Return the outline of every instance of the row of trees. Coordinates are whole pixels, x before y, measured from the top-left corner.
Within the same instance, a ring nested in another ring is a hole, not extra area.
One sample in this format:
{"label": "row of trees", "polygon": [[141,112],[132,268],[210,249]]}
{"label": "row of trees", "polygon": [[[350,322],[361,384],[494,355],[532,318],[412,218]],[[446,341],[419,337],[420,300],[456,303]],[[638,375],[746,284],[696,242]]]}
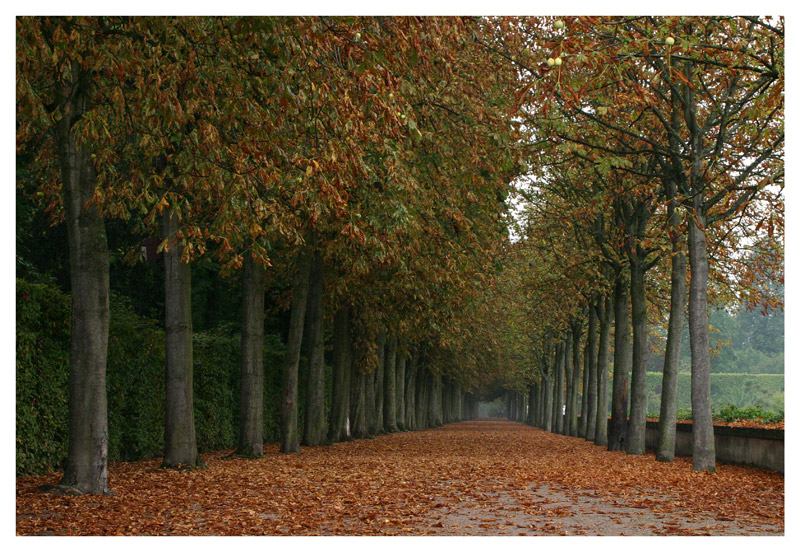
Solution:
{"label": "row of trees", "polygon": [[[533,130],[529,156],[534,167],[527,187],[522,190],[521,240],[515,246],[518,267],[536,265],[524,279],[507,280],[506,287],[524,293],[529,312],[519,314],[539,369],[530,370],[530,358],[512,370],[518,374],[509,389],[530,395],[530,422],[555,431],[583,436],[611,449],[642,455],[645,449],[646,389],[645,370],[655,322],[666,329],[658,459],[670,461],[674,455],[677,373],[687,297],[691,352],[694,470],[716,469],[710,397],[708,303],[760,305],[764,310],[781,307],[780,297],[766,281],[783,282],[783,19],[736,17],[583,17],[564,20],[515,20],[520,32],[508,35],[504,49],[530,83],[531,94],[522,100],[522,118]],[[606,432],[606,384],[612,387],[611,422]],[[611,350],[613,354],[613,375],[607,380]]]}
{"label": "row of trees", "polygon": [[[104,226],[107,219],[122,218],[144,237],[154,236],[165,267],[166,399],[164,467],[202,466],[194,438],[192,387],[191,263],[204,256],[216,256],[225,274],[239,278],[243,292],[240,455],[262,455],[263,324],[265,287],[281,288],[290,314],[281,403],[281,451],[300,452],[297,408],[299,359],[304,342],[309,362],[305,443],[315,444],[452,421],[474,408],[465,393],[479,386],[478,360],[459,358],[471,342],[468,324],[460,328],[452,321],[478,308],[481,287],[497,272],[494,260],[507,235],[505,197],[519,165],[516,155],[517,125],[508,116],[517,78],[510,64],[487,48],[487,21],[456,18],[18,18],[17,22],[17,145],[38,178],[29,193],[66,223],[69,241],[72,303],[69,453],[60,487],[85,492],[107,492],[106,353],[108,334],[109,254]],[[332,326],[333,400],[328,418],[323,400],[325,328]]]}
{"label": "row of trees", "polygon": [[[655,321],[667,327],[660,459],[671,459],[675,412],[674,390],[688,273],[696,470],[714,470],[708,379],[708,301],[736,300],[777,307],[763,278],[782,279],[783,21],[760,18],[237,18],[19,18],[17,22],[17,146],[37,181],[25,191],[68,227],[72,302],[69,455],[60,488],[107,492],[105,368],[108,331],[109,256],[105,226],[108,219],[124,219],[135,232],[154,241],[165,268],[166,390],[165,467],[199,466],[192,413],[191,264],[211,256],[243,290],[240,455],[259,456],[263,447],[260,427],[265,288],[276,292],[289,314],[281,407],[281,451],[299,452],[297,394],[300,349],[307,351],[309,388],[303,441],[313,444],[396,429],[424,427],[474,413],[474,398],[508,390],[524,394],[559,427],[634,454],[644,453],[645,372],[648,337]],[[328,416],[324,407],[326,334],[333,349],[333,399]],[[612,423],[607,437],[601,400],[613,388]],[[516,224],[507,210],[511,191],[521,214]],[[564,398],[569,414],[565,422],[557,414]],[[613,378],[606,370],[613,354]]]}

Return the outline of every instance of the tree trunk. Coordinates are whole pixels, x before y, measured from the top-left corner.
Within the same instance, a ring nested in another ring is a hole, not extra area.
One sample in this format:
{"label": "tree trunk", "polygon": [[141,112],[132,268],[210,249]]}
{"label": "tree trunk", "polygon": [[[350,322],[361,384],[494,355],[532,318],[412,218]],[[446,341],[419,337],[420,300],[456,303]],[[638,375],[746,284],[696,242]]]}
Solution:
{"label": "tree trunk", "polygon": [[178,220],[170,208],[163,212],[161,219],[162,236],[169,241],[169,251],[164,250],[165,272],[165,328],[166,346],[165,353],[166,367],[165,448],[163,467],[171,468],[204,466],[196,447],[193,405],[193,362],[191,296],[191,266],[181,261],[182,249],[177,242]]}
{"label": "tree trunk", "polygon": [[396,378],[395,373],[397,353],[397,340],[393,335],[387,339],[384,372],[384,428],[386,432],[391,433],[398,431],[397,422],[397,396],[395,388],[396,384]]}
{"label": "tree trunk", "polygon": [[659,423],[659,440],[656,460],[669,462],[674,461],[676,432],[677,388],[679,362],[686,298],[686,259],[681,228],[681,217],[677,210],[675,183],[670,181],[665,184],[670,202],[668,209],[670,230],[672,239],[671,294],[670,313],[664,361]]}
{"label": "tree trunk", "polygon": [[692,459],[693,471],[716,471],[715,458],[715,447],[710,395],[710,360],[709,355],[707,290],[709,270],[705,229],[706,223],[698,195],[695,201],[694,219],[689,224],[689,260],[691,268],[691,275],[689,295],[689,321],[691,356],[691,387],[693,448]]}
{"label": "tree trunk", "polygon": [[357,439],[369,437],[366,421],[366,374],[362,373],[359,367],[354,364],[351,367],[351,373],[352,383],[350,400],[351,404],[350,410],[351,414],[351,431],[352,437]]}
{"label": "tree trunk", "polygon": [[439,374],[435,374],[432,379],[432,424],[434,428],[443,425],[442,400],[443,385],[442,384],[442,376]]}
{"label": "tree trunk", "polygon": [[429,374],[424,365],[420,361],[417,371],[417,395],[415,399],[416,407],[415,417],[416,421],[415,429],[421,430],[428,427],[427,420],[427,411],[428,393],[429,381],[428,383]]}
{"label": "tree trunk", "polygon": [[298,256],[296,272],[293,284],[293,296],[287,347],[283,363],[282,378],[281,423],[280,453],[300,453],[300,448],[298,430],[298,373],[309,287],[312,258],[311,252],[303,251]]}
{"label": "tree trunk", "polygon": [[587,335],[587,341],[585,357],[586,359],[586,370],[588,373],[585,386],[585,392],[587,399],[585,434],[584,435],[587,440],[594,441],[596,438],[598,391],[597,378],[598,374],[597,365],[597,304],[592,304],[589,309],[589,321]]}
{"label": "tree trunk", "polygon": [[554,397],[555,364],[549,373],[545,376],[545,380],[544,384],[545,388],[544,417],[544,429],[549,432],[553,432],[553,423],[554,413],[553,409]]}
{"label": "tree trunk", "polygon": [[[88,97],[81,88],[76,86],[74,95],[56,129],[56,140],[58,145],[62,179],[62,193],[70,259],[71,299],[71,332],[69,378],[69,416],[68,453],[64,473],[57,487],[72,489],[80,493],[109,494],[107,472],[108,444],[106,373],[109,322],[109,255],[103,218],[97,206],[85,207],[95,192],[96,176],[90,152],[78,143],[72,124],[85,110]],[[72,71],[78,71],[75,63]]]}
{"label": "tree trunk", "polygon": [[349,398],[351,371],[350,352],[350,316],[348,307],[342,307],[335,313],[333,333],[334,347],[332,403],[330,415],[330,423],[328,437],[329,442],[344,441],[348,439],[347,429],[349,416]]}
{"label": "tree trunk", "polygon": [[397,426],[399,430],[407,430],[405,422],[406,415],[405,406],[406,356],[405,351],[401,350],[397,355],[396,368],[396,376],[395,380],[397,413]]}
{"label": "tree trunk", "polygon": [[313,255],[310,277],[306,321],[306,339],[308,355],[308,371],[304,421],[303,444],[313,446],[324,444],[326,439],[325,400],[324,330],[324,273],[322,255],[320,251],[316,251]]}
{"label": "tree trunk", "polygon": [[572,334],[571,330],[566,333],[565,338],[564,367],[564,413],[562,425],[560,433],[567,435],[569,434],[570,419],[572,418],[572,395],[573,391],[572,386],[573,372],[572,353],[573,345]]}
{"label": "tree trunk", "polygon": [[250,458],[261,458],[263,454],[263,387],[264,369],[263,360],[264,338],[264,316],[265,270],[263,265],[254,259],[249,252],[244,255],[242,278],[242,317],[239,436],[237,455]]}
{"label": "tree trunk", "polygon": [[627,433],[626,450],[628,454],[640,455],[645,453],[645,443],[647,403],[646,368],[648,350],[647,337],[647,320],[645,286],[645,270],[642,264],[642,260],[631,254],[631,276],[630,289],[633,335],[630,417]]}
{"label": "tree trunk", "polygon": [[416,364],[417,356],[417,352],[412,352],[409,361],[406,372],[405,399],[405,410],[406,414],[405,427],[410,430],[415,429],[416,425],[415,417],[416,413],[416,406],[415,402],[417,369]]}
{"label": "tree trunk", "polygon": [[378,364],[375,376],[375,393],[376,401],[375,405],[376,423],[377,430],[373,433],[376,435],[384,432],[384,379],[385,353],[385,334],[382,332],[378,334],[376,343],[378,359]]}
{"label": "tree trunk", "polygon": [[569,420],[569,435],[574,437],[578,435],[578,397],[581,378],[580,345],[582,329],[582,321],[573,325],[572,332],[572,362],[573,366],[572,371],[571,394],[571,404],[570,408],[571,414]]}
{"label": "tree trunk", "polygon": [[376,436],[379,432],[377,426],[377,418],[375,410],[375,375],[376,369],[374,369],[365,375],[365,395],[366,409],[365,411],[368,436]]}
{"label": "tree trunk", "polygon": [[608,414],[609,410],[608,395],[608,356],[611,324],[613,312],[611,298],[607,297],[598,303],[597,310],[599,325],[598,352],[597,361],[597,406],[595,436],[594,443],[599,446],[608,446]]}
{"label": "tree trunk", "polygon": [[554,411],[553,430],[555,433],[562,434],[564,430],[564,419],[565,399],[564,395],[565,387],[565,374],[567,351],[567,346],[568,340],[564,340],[559,344],[558,355],[558,359],[555,376],[556,375],[554,397]]}
{"label": "tree trunk", "polygon": [[625,450],[625,439],[627,427],[628,389],[628,374],[630,370],[631,359],[629,321],[629,312],[628,295],[622,274],[617,276],[614,292],[614,359],[612,397],[612,416],[608,439],[608,450]]}

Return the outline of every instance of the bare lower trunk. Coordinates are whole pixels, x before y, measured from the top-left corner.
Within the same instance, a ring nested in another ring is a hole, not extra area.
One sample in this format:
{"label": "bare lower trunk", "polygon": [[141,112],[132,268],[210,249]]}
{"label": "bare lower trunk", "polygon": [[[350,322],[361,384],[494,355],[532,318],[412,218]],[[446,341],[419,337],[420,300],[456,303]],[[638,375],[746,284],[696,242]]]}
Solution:
{"label": "bare lower trunk", "polygon": [[244,255],[242,278],[242,319],[239,436],[237,455],[252,458],[259,458],[263,456],[263,386],[264,312],[265,270],[261,263],[253,259],[249,252]]}
{"label": "bare lower trunk", "polygon": [[350,336],[350,322],[349,309],[341,308],[336,313],[334,319],[334,356],[332,400],[328,438],[332,442],[344,441],[348,438],[347,431],[349,408],[349,395],[351,371]]}
{"label": "bare lower trunk", "polygon": [[[106,380],[106,370],[109,318],[109,255],[103,218],[97,206],[85,207],[94,194],[96,183],[95,172],[90,153],[77,143],[77,138],[71,127],[72,117],[65,113],[56,130],[62,178],[62,193],[70,257],[71,299],[71,334],[69,380],[69,422],[68,453],[63,477],[58,486],[69,488],[80,493],[109,494],[107,472],[108,440]],[[84,108],[85,97],[79,92],[70,106],[78,117]]]}
{"label": "bare lower trunk", "polygon": [[395,374],[397,353],[397,341],[394,336],[390,336],[386,345],[386,353],[384,369],[384,428],[387,433],[398,432],[397,421],[397,409],[396,378]]}
{"label": "bare lower trunk", "polygon": [[628,375],[630,370],[631,360],[629,320],[629,309],[627,287],[621,274],[617,279],[614,291],[614,357],[612,399],[612,410],[611,425],[608,437],[608,450],[625,450],[625,442],[627,426],[628,386]]}
{"label": "bare lower trunk", "polygon": [[560,433],[562,427],[561,423],[563,419],[562,413],[563,411],[563,389],[564,349],[564,345],[561,341],[556,348],[556,359],[553,374],[553,391],[552,414],[552,432],[556,433]]}
{"label": "bare lower trunk", "polygon": [[384,411],[384,376],[385,354],[385,335],[382,331],[377,337],[376,344],[378,359],[378,363],[377,370],[375,374],[375,401],[376,431],[372,434],[376,435],[383,432],[384,422],[383,409]]}
{"label": "bare lower trunk", "polygon": [[298,373],[309,287],[311,263],[311,252],[303,251],[298,256],[296,273],[293,284],[293,296],[288,339],[282,374],[281,427],[281,435],[280,452],[285,453],[300,453],[300,448],[298,430]]}
{"label": "bare lower trunk", "polygon": [[572,416],[572,376],[573,372],[572,355],[573,342],[572,337],[572,332],[568,331],[565,337],[564,368],[563,372],[564,378],[563,384],[564,393],[563,397],[564,403],[563,411],[564,413],[559,433],[566,435],[569,434],[569,421]]}
{"label": "bare lower trunk", "polygon": [[403,349],[397,355],[395,381],[396,398],[397,426],[400,431],[406,429],[405,418],[406,418],[405,405],[405,387],[406,355]]}
{"label": "bare lower trunk", "polygon": [[598,390],[595,435],[594,443],[599,446],[608,446],[608,415],[609,411],[608,390],[608,356],[610,336],[610,330],[613,313],[611,298],[607,297],[598,304],[599,335],[598,340],[597,373]]}
{"label": "bare lower trunk", "polygon": [[570,405],[571,414],[569,421],[569,436],[578,436],[578,397],[581,378],[580,346],[582,326],[582,321],[573,325],[572,336],[572,357],[571,361],[573,365],[572,372],[571,393],[570,397],[571,407]]}
{"label": "bare lower trunk", "polygon": [[628,426],[626,448],[628,454],[640,455],[645,453],[646,414],[647,404],[646,367],[648,349],[647,338],[647,320],[645,286],[645,271],[640,260],[631,259],[631,283],[630,287],[633,335],[630,417]]}
{"label": "bare lower trunk", "polygon": [[659,438],[657,460],[670,462],[674,460],[676,431],[677,391],[681,337],[683,329],[686,298],[686,258],[683,241],[680,235],[681,218],[676,209],[674,183],[668,183],[668,193],[672,199],[669,209],[671,235],[673,236],[672,252],[670,313],[664,361],[659,423]]}
{"label": "bare lower trunk", "polygon": [[689,295],[689,322],[691,353],[692,420],[693,446],[692,465],[694,471],[716,471],[715,458],[715,447],[710,395],[710,352],[708,336],[708,315],[707,290],[709,271],[705,230],[705,217],[700,208],[695,209],[695,220],[689,222],[689,256],[691,268],[691,275]]}
{"label": "bare lower trunk", "polygon": [[179,222],[169,208],[161,215],[162,238],[169,240],[169,251],[164,250],[165,273],[166,379],[165,391],[166,397],[165,418],[165,449],[163,466],[172,468],[203,466],[197,451],[193,407],[193,356],[191,302],[191,266],[181,261],[182,249],[175,240]]}
{"label": "bare lower trunk", "polygon": [[417,370],[416,365],[417,354],[414,351],[410,356],[406,371],[405,400],[405,410],[406,414],[405,425],[406,429],[415,429],[416,425],[415,419],[416,409],[415,399],[416,379],[416,374]]}
{"label": "bare lower trunk", "polygon": [[323,305],[324,291],[324,275],[321,251],[314,252],[310,276],[309,291],[306,318],[306,339],[308,354],[308,371],[304,421],[303,444],[313,446],[323,444],[326,439],[325,400],[324,332],[324,309]]}
{"label": "bare lower trunk", "polygon": [[589,320],[587,338],[586,364],[588,375],[586,382],[585,391],[587,398],[587,408],[585,438],[591,441],[596,440],[597,402],[597,341],[596,337],[597,331],[597,316],[596,305],[591,305],[589,309]]}

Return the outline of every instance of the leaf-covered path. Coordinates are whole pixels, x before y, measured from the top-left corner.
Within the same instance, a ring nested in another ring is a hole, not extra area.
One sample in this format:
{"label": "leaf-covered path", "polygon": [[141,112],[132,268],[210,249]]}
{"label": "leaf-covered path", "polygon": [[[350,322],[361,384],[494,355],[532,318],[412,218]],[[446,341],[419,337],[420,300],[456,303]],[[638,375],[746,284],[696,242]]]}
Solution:
{"label": "leaf-covered path", "polygon": [[681,458],[670,464],[656,462],[653,455],[635,456],[605,450],[581,439],[556,435],[516,423],[484,420],[454,424],[427,431],[399,433],[323,447],[305,447],[301,455],[280,455],[272,444],[262,460],[224,459],[230,451],[203,455],[209,469],[180,472],[158,469],[160,459],[144,462],[110,464],[109,477],[114,496],[60,496],[40,494],[36,489],[39,485],[58,482],[58,475],[17,479],[17,534],[75,535],[525,535],[596,534],[621,535],[783,534],[784,528],[784,478],[780,474],[758,469],[718,464],[717,474],[691,472],[690,459]]}

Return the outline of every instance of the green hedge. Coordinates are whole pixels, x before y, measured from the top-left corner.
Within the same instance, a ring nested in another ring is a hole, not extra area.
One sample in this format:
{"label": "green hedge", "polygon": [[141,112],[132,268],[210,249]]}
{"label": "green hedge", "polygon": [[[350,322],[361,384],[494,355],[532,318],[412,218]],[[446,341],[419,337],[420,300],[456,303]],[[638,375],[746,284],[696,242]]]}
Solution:
{"label": "green hedge", "polygon": [[[70,327],[70,298],[54,287],[17,280],[16,439],[16,475],[34,474],[62,468],[67,454],[68,385]],[[123,298],[112,295],[107,377],[109,412],[109,460],[126,461],[157,457],[163,455],[164,437],[164,332],[159,322],[136,315]],[[194,334],[194,391],[196,436],[199,452],[235,447],[238,439],[238,411],[240,343],[238,333],[222,330]],[[280,373],[284,347],[278,336],[266,336],[264,356],[265,372],[264,437],[267,442],[279,439]]]}

